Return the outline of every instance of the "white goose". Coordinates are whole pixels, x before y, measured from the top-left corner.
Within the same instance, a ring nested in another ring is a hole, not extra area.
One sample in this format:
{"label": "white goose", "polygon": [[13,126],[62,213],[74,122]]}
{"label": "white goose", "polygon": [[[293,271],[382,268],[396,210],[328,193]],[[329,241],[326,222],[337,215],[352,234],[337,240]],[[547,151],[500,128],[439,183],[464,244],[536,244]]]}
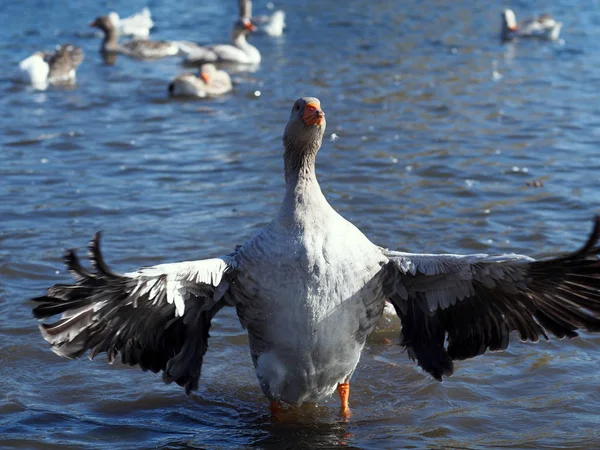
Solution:
{"label": "white goose", "polygon": [[184,60],[186,64],[225,63],[255,65],[261,63],[261,55],[258,49],[252,45],[247,40],[247,35],[256,29],[249,19],[240,19],[234,23],[232,34],[232,44],[223,44],[217,45],[201,46],[195,43],[184,41],[178,41],[177,43],[181,51],[185,55]]}
{"label": "white goose", "polygon": [[83,60],[84,56],[82,49],[69,44],[58,46],[54,52],[37,52],[20,62],[19,67],[23,79],[37,89],[43,90],[50,84],[71,84],[75,82],[76,76],[76,70]]}
{"label": "white goose", "polygon": [[535,18],[527,19],[517,23],[515,13],[509,9],[505,9],[502,14],[501,40],[508,41],[517,38],[535,38],[543,40],[555,40],[559,37],[562,26],[562,22],[558,22],[547,13]]}
{"label": "white goose", "polygon": [[257,25],[257,32],[260,33],[275,37],[281,36],[286,25],[285,18],[285,12],[282,10],[278,10],[269,15],[265,15],[255,16],[251,20]]}
{"label": "white goose", "polygon": [[72,285],[57,284],[36,300],[35,318],[61,315],[57,322],[39,325],[42,334],[57,355],[72,358],[106,352],[110,363],[120,354],[121,362],[163,374],[163,381],[181,384],[187,392],[197,389],[213,316],[226,306],[235,306],[242,326],[248,331],[251,354],[261,388],[277,414],[283,401],[292,405],[321,401],[337,390],[341,398],[342,414],[348,415],[349,383],[368,335],[374,328],[388,299],[402,322],[402,343],[411,358],[438,381],[454,372],[454,361],[474,357],[488,350],[504,350],[509,344],[509,333],[515,329],[523,340],[536,341],[550,333],[560,338],[577,336],[577,328],[600,332],[600,218],[596,219],[594,230],[587,243],[577,252],[538,261],[519,255],[488,256],[484,254],[456,255],[414,254],[388,250],[373,244],[358,228],[338,214],[327,202],[315,175],[315,159],[325,131],[325,116],[317,98],[301,98],[294,103],[283,137],[285,188],[282,204],[273,220],[232,253],[217,258],[158,265],[122,275],[111,272],[102,258],[98,234],[88,248],[94,272],[83,269],[72,249],[65,254],[65,261],[76,282]]}
{"label": "white goose", "polygon": [[223,70],[219,70],[212,64],[205,64],[201,67],[198,75],[188,73],[179,75],[173,79],[169,85],[168,89],[170,96],[187,96],[203,98],[206,97],[214,97],[222,95],[232,90],[232,83],[229,74]]}
{"label": "white goose", "polygon": [[109,13],[108,17],[120,36],[131,36],[136,38],[145,39],[149,38],[150,30],[154,25],[149,8],[145,7],[139,12],[123,19],[114,11]]}

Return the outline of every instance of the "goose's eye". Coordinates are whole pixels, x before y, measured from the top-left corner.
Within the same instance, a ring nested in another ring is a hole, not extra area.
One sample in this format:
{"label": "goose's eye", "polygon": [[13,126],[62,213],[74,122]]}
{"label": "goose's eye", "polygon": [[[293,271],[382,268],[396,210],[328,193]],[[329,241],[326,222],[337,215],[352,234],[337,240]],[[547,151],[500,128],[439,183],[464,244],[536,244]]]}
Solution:
{"label": "goose's eye", "polygon": [[296,103],[294,106],[294,110],[297,110],[295,111],[299,110],[299,104]]}
{"label": "goose's eye", "polygon": [[316,108],[314,106],[310,105],[307,106],[308,111],[312,112],[316,111]]}

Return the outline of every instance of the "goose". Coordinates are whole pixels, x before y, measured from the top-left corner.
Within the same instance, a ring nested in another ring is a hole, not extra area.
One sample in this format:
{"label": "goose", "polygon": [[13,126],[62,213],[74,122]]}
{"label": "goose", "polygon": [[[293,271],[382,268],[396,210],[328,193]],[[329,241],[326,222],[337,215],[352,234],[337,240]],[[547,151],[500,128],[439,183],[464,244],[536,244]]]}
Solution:
{"label": "goose", "polygon": [[223,70],[219,70],[212,64],[204,64],[201,68],[198,75],[188,73],[179,75],[173,79],[169,85],[168,89],[170,96],[214,97],[222,95],[232,90],[232,83],[229,74]]}
{"label": "goose", "polygon": [[184,62],[188,64],[221,63],[227,63],[253,65],[261,63],[261,55],[258,49],[249,43],[246,38],[248,34],[256,29],[253,23],[247,18],[242,18],[235,22],[232,31],[232,44],[226,44],[203,46],[190,42],[184,41],[178,41],[178,45],[182,53],[185,55]]}
{"label": "goose", "polygon": [[223,307],[235,307],[241,326],[247,330],[251,357],[259,383],[270,404],[272,413],[277,415],[289,405],[323,401],[337,391],[341,400],[341,415],[349,416],[350,380],[356,368],[367,337],[375,327],[388,299],[402,323],[401,343],[409,355],[428,374],[440,381],[454,372],[454,361],[508,348],[510,331],[516,331],[523,341],[535,341],[550,334],[560,338],[577,336],[577,329],[600,332],[600,217],[596,217],[593,232],[584,246],[577,251],[539,260],[516,254],[493,256],[485,254],[419,254],[386,249],[371,242],[358,228],[335,211],[324,196],[315,174],[315,162],[327,124],[319,99],[305,96],[294,103],[283,135],[285,192],[278,212],[270,222],[232,252],[219,257],[145,267],[122,275],[109,270],[100,250],[100,234],[96,233],[88,248],[93,270],[84,269],[73,250],[66,251],[65,263],[75,280],[74,284],[56,284],[35,300],[34,317],[41,319],[61,315],[56,322],[40,324],[40,332],[56,354],[69,358],[106,352],[111,363],[120,355],[122,363],[161,373],[164,381],[180,384],[187,393],[197,389],[212,319]]}
{"label": "goose", "polygon": [[515,13],[510,9],[505,9],[502,14],[502,19],[501,40],[508,41],[519,37],[526,38],[535,38],[543,40],[554,40],[558,39],[562,26],[562,22],[558,22],[548,14],[546,13],[536,18],[527,19],[517,23]]}
{"label": "goose", "polygon": [[281,10],[278,10],[269,15],[252,16],[252,0],[238,0],[239,12],[239,17],[242,19],[251,20],[256,26],[256,32],[274,37],[281,36],[286,25],[285,22],[285,12]]}
{"label": "goose", "polygon": [[36,52],[19,63],[19,68],[25,81],[35,87],[42,90],[46,88],[48,84],[73,84],[76,78],[76,70],[83,60],[84,56],[82,49],[70,44],[57,46],[55,52]]}
{"label": "goose", "polygon": [[177,45],[169,41],[135,40],[119,43],[116,29],[108,16],[100,16],[90,23],[89,26],[99,28],[104,34],[104,38],[100,50],[104,55],[116,54],[120,54],[139,59],[157,59],[169,56],[177,55],[179,52]]}
{"label": "goose", "polygon": [[257,27],[257,32],[263,34],[274,37],[278,37],[282,35],[283,31],[286,26],[285,19],[285,12],[282,10],[277,10],[270,15],[266,15],[254,16],[252,19],[253,23],[255,23]]}
{"label": "goose", "polygon": [[131,36],[136,38],[145,39],[149,38],[150,30],[154,25],[149,8],[145,7],[141,11],[126,18],[121,18],[117,13],[113,11],[108,14],[108,17],[120,36]]}

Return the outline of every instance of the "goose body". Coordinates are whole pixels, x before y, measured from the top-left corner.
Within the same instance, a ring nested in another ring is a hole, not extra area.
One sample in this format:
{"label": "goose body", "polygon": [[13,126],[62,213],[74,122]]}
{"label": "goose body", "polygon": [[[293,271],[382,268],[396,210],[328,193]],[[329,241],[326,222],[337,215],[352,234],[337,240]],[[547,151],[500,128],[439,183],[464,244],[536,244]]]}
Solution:
{"label": "goose body", "polygon": [[285,12],[281,10],[277,10],[270,15],[266,15],[256,16],[252,18],[253,22],[257,24],[257,32],[268,35],[273,37],[277,37],[283,35],[283,31],[286,26],[285,19]]}
{"label": "goose body", "polygon": [[201,67],[199,75],[188,73],[179,75],[172,80],[168,88],[170,96],[183,96],[204,98],[205,97],[214,97],[222,95],[232,90],[232,83],[229,74],[222,70],[218,70],[213,64],[206,64]]}
{"label": "goose body", "polygon": [[101,45],[100,52],[106,55],[111,55],[119,54],[138,59],[158,59],[170,56],[176,56],[179,52],[179,48],[174,42],[168,41],[138,40],[127,41],[122,43],[118,42],[118,35],[115,27],[108,16],[100,16],[90,23],[90,27],[98,27],[104,34],[104,38]]}
{"label": "goose body", "polygon": [[[388,260],[360,231],[331,208],[313,177],[289,180],[283,204],[276,218],[257,235],[240,248],[236,256],[238,272],[243,275],[237,279],[231,291],[234,297],[249,298],[238,310],[239,319],[248,331],[252,358],[263,391],[269,399],[282,399],[289,403],[319,402],[333,393],[340,383],[348,381],[355,369],[367,337],[375,326],[383,310],[385,301],[381,280],[381,268]],[[273,277],[274,261],[277,265],[277,276]]]}
{"label": "goose body", "polygon": [[69,84],[74,82],[76,78],[76,70],[83,60],[83,52],[81,48],[68,44],[57,46],[56,50],[52,52],[37,52],[20,62],[19,67],[24,81],[39,89],[45,89],[48,84]]}
{"label": "goose body", "polygon": [[454,372],[454,361],[474,357],[488,351],[508,348],[510,331],[517,331],[522,340],[537,341],[540,336],[575,337],[577,329],[600,332],[600,217],[585,245],[578,251],[538,261],[523,255],[441,255],[398,252],[379,247],[329,205],[316,178],[315,163],[327,123],[318,98],[308,97],[295,101],[283,136],[285,191],[279,211],[271,221],[230,254],[216,258],[157,265],[121,275],[112,272],[102,258],[98,234],[89,245],[93,273],[82,267],[73,250],[65,253],[65,262],[76,283],[70,285],[58,284],[36,299],[35,317],[42,319],[60,314],[58,321],[39,325],[42,334],[56,354],[70,358],[107,352],[110,362],[120,355],[122,362],[163,374],[163,381],[181,384],[187,392],[197,389],[212,319],[225,306],[235,307],[240,323],[248,332],[251,356],[262,391],[271,402],[271,410],[278,415],[282,403],[320,402],[337,390],[341,399],[341,414],[348,416],[349,383],[367,338],[381,316],[387,300],[391,303],[402,324],[401,344],[424,371],[440,381]]}
{"label": "goose body", "polygon": [[232,44],[223,44],[203,46],[190,42],[184,41],[178,41],[179,48],[184,55],[184,61],[188,64],[203,64],[207,63],[222,64],[232,64],[255,65],[261,63],[261,55],[258,49],[247,41],[246,37],[251,32],[255,30],[255,26],[248,20],[239,20],[234,25],[232,33]]}

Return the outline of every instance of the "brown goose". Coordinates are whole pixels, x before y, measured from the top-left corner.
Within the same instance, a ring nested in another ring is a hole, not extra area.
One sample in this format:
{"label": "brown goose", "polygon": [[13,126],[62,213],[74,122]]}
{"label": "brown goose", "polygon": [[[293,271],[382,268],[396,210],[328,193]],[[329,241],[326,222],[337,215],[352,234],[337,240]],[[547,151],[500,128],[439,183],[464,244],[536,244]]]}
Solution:
{"label": "brown goose", "polygon": [[223,70],[219,70],[212,64],[205,64],[201,67],[198,75],[187,73],[179,75],[173,79],[169,85],[168,89],[170,96],[187,96],[204,98],[205,97],[214,97],[222,95],[232,90],[232,83],[229,74]]}
{"label": "brown goose", "polygon": [[82,63],[84,56],[82,49],[70,44],[66,44],[61,46],[57,46],[55,51],[37,52],[20,62],[19,67],[26,81],[36,87],[43,89],[49,84],[71,84],[75,82],[76,76],[76,69]]}
{"label": "brown goose", "polygon": [[104,54],[120,54],[139,59],[157,59],[178,54],[179,50],[178,46],[172,42],[168,41],[136,40],[129,41],[122,43],[118,43],[118,33],[113,23],[108,16],[100,16],[90,23],[90,27],[96,27],[103,31],[105,36],[102,42],[100,51]]}
{"label": "brown goose", "polygon": [[93,272],[83,269],[73,251],[66,252],[65,261],[76,282],[72,285],[59,284],[49,288],[32,313],[39,319],[61,314],[57,322],[39,325],[43,336],[56,354],[70,358],[107,352],[110,363],[120,354],[122,362],[156,372],[162,371],[165,382],[176,382],[188,392],[197,388],[212,317],[225,306],[235,306],[242,326],[248,331],[251,354],[261,388],[277,413],[283,401],[292,405],[321,401],[337,390],[341,398],[342,414],[348,415],[349,382],[358,363],[367,336],[374,328],[388,299],[402,322],[402,343],[411,358],[436,379],[453,374],[454,361],[474,357],[488,350],[503,350],[509,345],[509,333],[516,330],[522,340],[537,341],[540,336],[575,337],[577,328],[600,332],[600,217],[588,241],[579,251],[537,261],[522,255],[491,256],[484,254],[458,255],[414,254],[388,250],[373,244],[358,228],[338,214],[327,202],[315,175],[315,161],[326,128],[325,117],[318,99],[309,97],[295,101],[283,136],[285,192],[281,206],[273,220],[232,253],[217,258],[158,265],[122,275],[111,272],[100,254],[99,234],[92,241],[89,248]]}

